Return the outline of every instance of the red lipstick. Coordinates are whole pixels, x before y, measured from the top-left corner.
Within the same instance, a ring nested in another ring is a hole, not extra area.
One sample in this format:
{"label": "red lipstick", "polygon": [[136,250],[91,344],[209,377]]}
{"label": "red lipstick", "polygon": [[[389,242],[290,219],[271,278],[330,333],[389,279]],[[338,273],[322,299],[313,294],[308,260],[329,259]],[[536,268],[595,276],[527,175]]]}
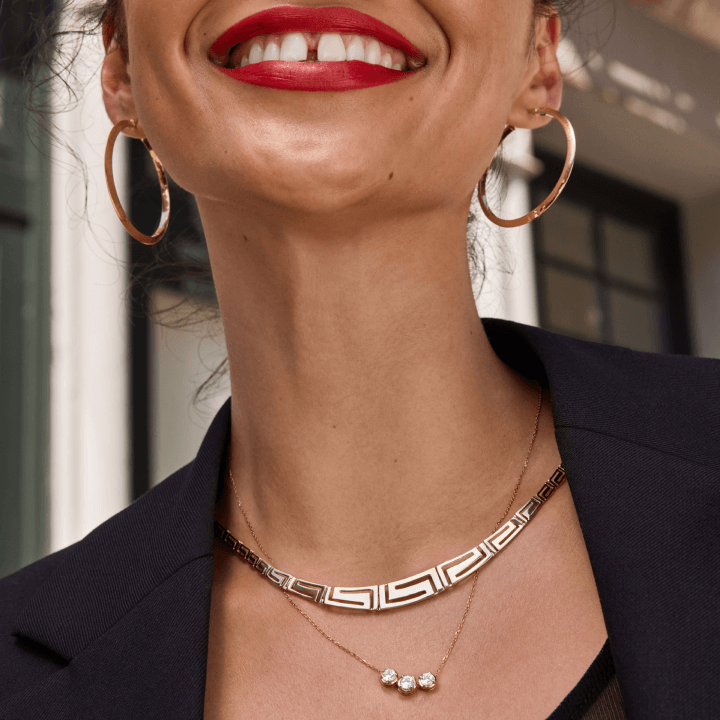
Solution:
{"label": "red lipstick", "polygon": [[[422,53],[401,34],[381,21],[351,8],[341,7],[308,8],[293,6],[279,6],[253,14],[230,28],[217,38],[210,49],[211,53],[220,56],[237,45],[260,35],[283,34],[294,32],[355,34],[370,36],[404,53],[408,59],[420,64],[425,61]],[[217,67],[220,71],[236,80],[277,89],[313,91],[339,91],[365,88],[395,82],[411,75],[412,71],[395,70],[361,61],[319,62],[293,62],[274,60],[246,65],[241,68]]]}

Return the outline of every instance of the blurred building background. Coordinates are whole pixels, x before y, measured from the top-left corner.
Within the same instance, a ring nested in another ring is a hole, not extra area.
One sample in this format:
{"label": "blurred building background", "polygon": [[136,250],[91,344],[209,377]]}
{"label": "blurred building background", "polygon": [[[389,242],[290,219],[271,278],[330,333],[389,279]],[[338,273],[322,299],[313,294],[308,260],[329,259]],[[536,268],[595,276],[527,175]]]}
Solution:
{"label": "blurred building background", "polygon": [[[78,539],[193,457],[208,423],[229,392],[226,380],[198,400],[193,393],[223,358],[222,331],[202,305],[185,305],[187,296],[213,302],[212,284],[200,270],[206,254],[194,200],[174,185],[170,235],[156,251],[131,241],[115,218],[104,187],[103,152],[110,124],[102,108],[97,70],[102,56],[99,40],[86,39],[75,67],[76,81],[87,86],[79,102],[71,104],[64,88],[55,82],[42,98],[65,111],[56,116],[58,142],[51,144],[37,130],[38,120],[24,109],[27,96],[17,59],[32,43],[30,17],[51,11],[53,0],[13,0],[0,6],[0,375],[2,385],[0,473],[0,576]],[[650,351],[720,357],[720,0],[619,0],[589,5],[582,17],[569,26],[560,50],[566,82],[563,109],[577,132],[578,154],[573,178],[552,210],[533,224],[504,233],[480,224],[488,271],[477,301],[481,313],[538,325],[575,336]],[[559,175],[565,155],[564,133],[554,123],[532,134],[517,131],[507,141],[508,190],[496,213],[507,218],[523,214],[547,195]],[[135,224],[151,232],[158,218],[159,194],[155,173],[141,143],[118,141],[114,167],[117,186]],[[183,328],[167,327],[190,311],[191,323]],[[164,327],[147,319],[150,311],[164,320]]]}

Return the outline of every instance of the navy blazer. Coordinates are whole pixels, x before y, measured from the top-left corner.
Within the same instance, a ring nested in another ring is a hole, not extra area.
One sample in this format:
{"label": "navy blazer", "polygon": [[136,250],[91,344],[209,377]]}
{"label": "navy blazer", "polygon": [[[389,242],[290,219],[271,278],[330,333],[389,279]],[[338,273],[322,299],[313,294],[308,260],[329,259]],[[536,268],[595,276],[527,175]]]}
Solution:
{"label": "navy blazer", "polygon": [[[506,363],[549,388],[558,443],[594,573],[620,685],[629,720],[718,720],[720,707],[720,361],[643,353],[576,340],[508,322],[491,320],[484,323],[493,348]],[[0,581],[0,719],[61,719],[203,718],[211,586],[213,577],[213,516],[224,473],[231,412],[229,400],[213,421],[196,459],[72,546],[51,555]]]}

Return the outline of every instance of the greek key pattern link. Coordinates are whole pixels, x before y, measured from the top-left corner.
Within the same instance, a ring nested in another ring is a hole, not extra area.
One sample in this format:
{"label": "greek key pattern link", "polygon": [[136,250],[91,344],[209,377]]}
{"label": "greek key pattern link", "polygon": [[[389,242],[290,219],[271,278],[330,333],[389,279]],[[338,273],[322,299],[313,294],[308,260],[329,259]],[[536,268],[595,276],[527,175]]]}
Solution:
{"label": "greek key pattern link", "polygon": [[523,529],[566,478],[564,468],[560,466],[535,495],[506,522],[478,545],[465,553],[425,571],[404,579],[386,584],[360,587],[327,586],[296,578],[274,567],[261,558],[228,531],[215,520],[215,535],[257,571],[286,592],[318,603],[359,610],[374,611],[404,606],[415,603],[437,594],[469,577],[506,547]]}

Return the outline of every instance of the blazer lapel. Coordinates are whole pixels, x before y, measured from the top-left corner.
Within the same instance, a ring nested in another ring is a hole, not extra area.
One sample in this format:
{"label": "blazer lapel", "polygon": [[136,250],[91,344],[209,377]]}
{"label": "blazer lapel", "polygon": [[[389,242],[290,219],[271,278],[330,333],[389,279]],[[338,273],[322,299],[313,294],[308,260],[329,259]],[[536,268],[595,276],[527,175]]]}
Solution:
{"label": "blazer lapel", "polygon": [[91,639],[78,654],[69,659],[69,664],[36,685],[0,704],[0,716],[6,719],[40,717],[57,719],[96,718],[119,720],[173,717],[202,719],[207,647],[207,620],[213,557],[203,557],[190,562],[163,581],[99,637]]}
{"label": "blazer lapel", "polygon": [[213,569],[213,515],[230,423],[230,400],[215,419],[194,461],[77,543],[65,561],[22,610],[13,633],[46,646],[66,660],[69,664],[26,693],[15,696],[0,711],[1,717],[102,717],[106,719],[166,717],[202,718],[208,641],[208,629]]}
{"label": "blazer lapel", "polygon": [[720,582],[720,537],[717,514],[720,473],[720,362],[694,358],[633,353],[625,349],[582,342],[533,328],[486,320],[486,330],[496,352],[510,365],[547,383],[552,400],[557,441],[593,569],[620,684],[630,719],[716,718],[719,699],[717,679],[720,669],[720,614],[716,605]]}

